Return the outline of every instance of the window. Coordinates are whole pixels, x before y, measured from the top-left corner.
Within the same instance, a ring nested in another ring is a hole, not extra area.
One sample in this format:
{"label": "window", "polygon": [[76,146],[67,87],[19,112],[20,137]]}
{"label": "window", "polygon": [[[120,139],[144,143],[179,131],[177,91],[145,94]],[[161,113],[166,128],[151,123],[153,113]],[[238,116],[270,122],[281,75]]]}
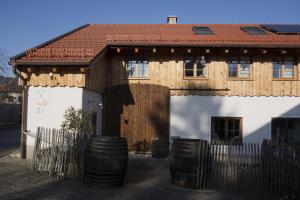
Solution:
{"label": "window", "polygon": [[205,78],[206,76],[206,61],[204,56],[200,56],[192,57],[192,56],[184,59],[184,77],[190,78],[188,77],[194,78]]}
{"label": "window", "polygon": [[284,59],[275,59],[273,62],[273,78],[294,78],[294,63],[292,58],[286,58]]}
{"label": "window", "polygon": [[272,140],[274,144],[289,143],[287,144],[296,145],[300,145],[300,118],[273,118],[272,121]]}
{"label": "window", "polygon": [[242,141],[242,119],[237,117],[212,117],[211,120],[212,127],[211,128],[211,136],[212,140],[217,140],[228,141],[236,143],[241,143]]}
{"label": "window", "polygon": [[229,72],[228,76],[231,78],[250,78],[250,61],[248,57],[241,57],[240,59],[236,58],[230,59],[228,62],[228,72]]}
{"label": "window", "polygon": [[206,35],[211,35],[213,34],[212,30],[208,27],[202,26],[194,26],[192,29],[195,34]]}
{"label": "window", "polygon": [[129,59],[127,62],[127,69],[126,67],[127,72],[127,76],[130,78],[144,78],[148,76],[148,60],[142,59]]}
{"label": "window", "polygon": [[257,27],[253,26],[249,26],[245,27],[241,27],[241,31],[242,30],[251,35],[266,35],[266,32],[263,30]]}

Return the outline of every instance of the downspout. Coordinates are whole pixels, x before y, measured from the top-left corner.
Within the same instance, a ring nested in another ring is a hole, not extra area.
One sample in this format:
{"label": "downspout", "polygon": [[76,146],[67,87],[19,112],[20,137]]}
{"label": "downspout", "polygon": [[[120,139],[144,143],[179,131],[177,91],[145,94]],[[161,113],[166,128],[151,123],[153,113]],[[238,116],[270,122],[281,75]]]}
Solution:
{"label": "downspout", "polygon": [[[27,89],[26,78],[22,76],[20,72],[18,71],[17,66],[14,62],[10,62],[11,65],[13,69],[13,71],[23,82],[23,87],[22,109],[21,123],[20,144],[20,150],[21,148],[20,157],[22,159],[26,159],[26,135],[27,127],[26,122],[27,122],[26,118],[27,112]],[[25,113],[26,111],[26,115]]]}

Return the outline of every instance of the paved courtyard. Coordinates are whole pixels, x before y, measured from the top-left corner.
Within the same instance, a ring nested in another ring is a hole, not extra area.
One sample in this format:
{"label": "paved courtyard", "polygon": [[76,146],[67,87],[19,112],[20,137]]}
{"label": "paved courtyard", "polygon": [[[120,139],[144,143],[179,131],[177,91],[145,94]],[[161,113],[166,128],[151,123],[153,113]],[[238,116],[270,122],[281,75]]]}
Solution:
{"label": "paved courtyard", "polygon": [[4,126],[0,127],[0,157],[7,155],[19,149],[20,143],[20,127],[18,126]]}
{"label": "paved courtyard", "polygon": [[169,183],[169,179],[168,160],[155,159],[143,156],[136,156],[129,160],[129,167],[127,172],[126,183],[123,187],[112,189],[100,189],[95,186],[85,185],[78,182],[62,181],[51,178],[46,175],[32,172],[30,168],[30,162],[27,160],[23,160],[10,156],[0,158],[0,182],[2,185],[0,188],[0,200],[13,199],[49,200],[68,199],[100,199],[118,200],[123,199],[144,200],[169,200],[167,199],[178,200],[196,199],[199,200],[237,200],[270,199],[275,200],[280,198],[275,198],[269,195],[262,195],[247,193],[239,193],[241,194],[227,192],[201,191],[197,190],[183,189],[175,186]]}

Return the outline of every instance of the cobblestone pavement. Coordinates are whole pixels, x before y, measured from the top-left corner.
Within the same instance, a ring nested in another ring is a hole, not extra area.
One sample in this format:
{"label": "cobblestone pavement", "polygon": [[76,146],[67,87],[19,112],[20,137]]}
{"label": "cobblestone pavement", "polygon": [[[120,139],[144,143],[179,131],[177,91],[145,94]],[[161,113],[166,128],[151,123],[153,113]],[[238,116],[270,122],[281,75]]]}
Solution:
{"label": "cobblestone pavement", "polygon": [[276,200],[276,198],[270,196],[253,194],[241,194],[226,192],[203,191],[186,189],[179,188],[169,183],[170,180],[167,160],[155,159],[143,156],[136,156],[129,160],[129,167],[127,172],[126,183],[123,187],[112,189],[100,189],[95,186],[84,185],[78,182],[62,181],[51,178],[46,175],[32,172],[30,168],[30,162],[27,160],[22,160],[11,156],[7,156],[0,159],[0,182],[2,185],[0,188],[0,200],[13,199],[49,200],[68,199],[88,199],[103,199],[118,200],[122,199],[143,200],[166,200],[170,199],[175,200],[185,200],[189,199],[206,200],[237,200],[268,199]]}
{"label": "cobblestone pavement", "polygon": [[7,155],[19,149],[20,143],[20,127],[16,126],[0,126],[0,157]]}

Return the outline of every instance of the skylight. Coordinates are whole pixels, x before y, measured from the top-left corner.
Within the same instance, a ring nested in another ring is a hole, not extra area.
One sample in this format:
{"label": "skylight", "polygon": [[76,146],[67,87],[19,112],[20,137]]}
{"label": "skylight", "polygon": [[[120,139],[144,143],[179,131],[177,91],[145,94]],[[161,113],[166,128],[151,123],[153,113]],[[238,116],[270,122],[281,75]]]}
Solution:
{"label": "skylight", "polygon": [[248,26],[246,27],[241,27],[241,31],[242,30],[251,35],[266,35],[266,32],[263,30],[257,27]]}
{"label": "skylight", "polygon": [[211,35],[213,34],[212,30],[208,27],[202,26],[194,26],[192,29],[195,34],[204,35]]}

